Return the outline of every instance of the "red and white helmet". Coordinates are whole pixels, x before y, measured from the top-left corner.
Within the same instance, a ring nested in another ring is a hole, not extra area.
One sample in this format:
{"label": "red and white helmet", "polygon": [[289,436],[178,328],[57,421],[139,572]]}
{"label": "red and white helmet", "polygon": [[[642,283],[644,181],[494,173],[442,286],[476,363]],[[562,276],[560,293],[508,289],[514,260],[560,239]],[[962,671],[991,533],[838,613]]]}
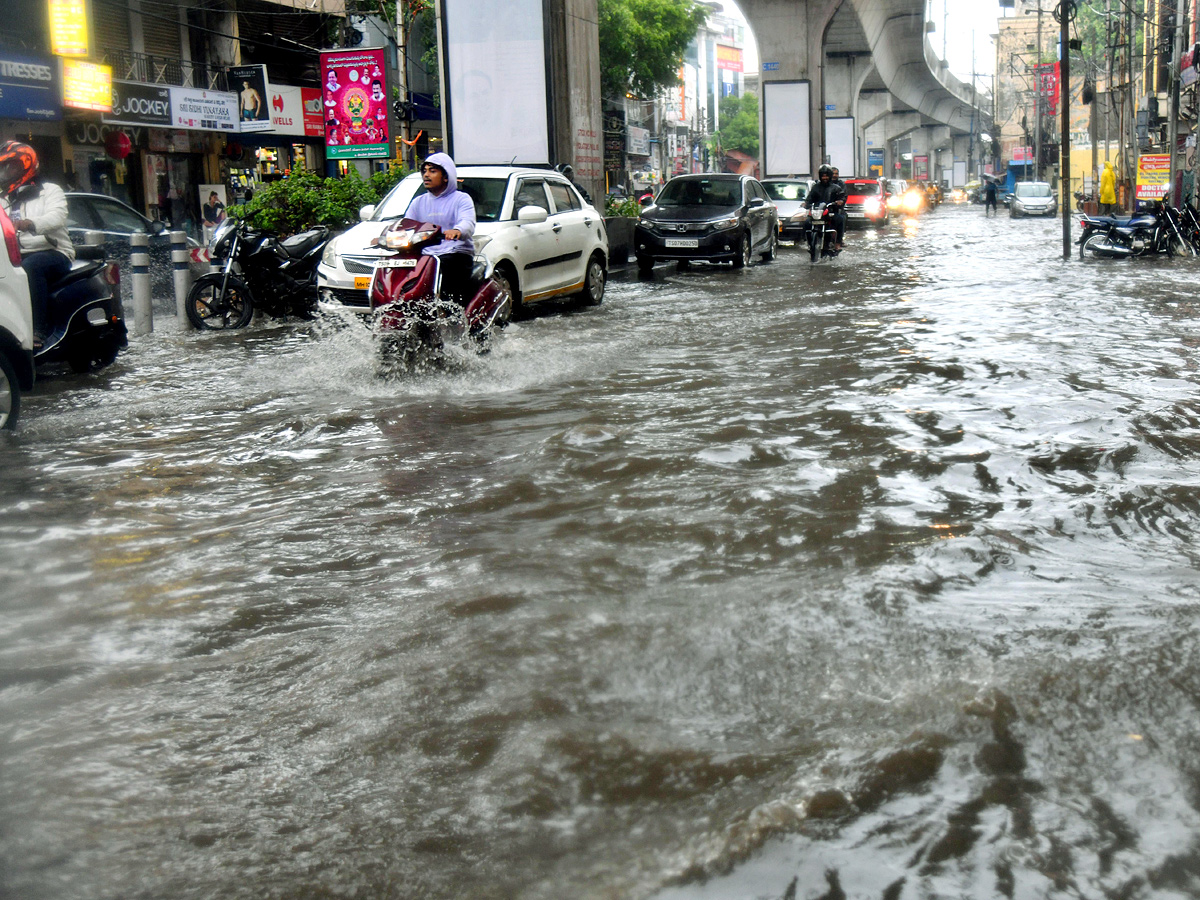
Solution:
{"label": "red and white helmet", "polygon": [[9,195],[22,186],[29,183],[38,173],[39,164],[36,152],[30,145],[11,140],[0,144],[0,194]]}

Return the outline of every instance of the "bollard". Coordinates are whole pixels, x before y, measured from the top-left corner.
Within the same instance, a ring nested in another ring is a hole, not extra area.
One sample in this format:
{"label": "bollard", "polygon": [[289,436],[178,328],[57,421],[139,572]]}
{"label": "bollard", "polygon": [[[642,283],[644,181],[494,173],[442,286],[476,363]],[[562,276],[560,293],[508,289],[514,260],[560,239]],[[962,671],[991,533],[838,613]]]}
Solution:
{"label": "bollard", "polygon": [[186,236],[183,231],[174,231],[170,232],[172,266],[173,270],[177,320],[179,329],[186,330],[190,327],[186,312],[186,303],[190,285],[190,271],[189,267],[190,255],[187,245]]}
{"label": "bollard", "polygon": [[[84,236],[84,245],[104,248],[106,244],[106,236],[102,231],[88,230]],[[116,272],[116,281],[112,285],[113,295],[115,299],[117,310],[123,320],[125,317],[121,290],[119,269],[114,265]],[[107,264],[108,257],[106,252],[105,259]]]}
{"label": "bollard", "polygon": [[149,265],[149,235],[142,233],[134,233],[130,235],[131,250],[132,290],[134,310],[134,332],[139,335],[151,333],[153,329],[153,319]]}

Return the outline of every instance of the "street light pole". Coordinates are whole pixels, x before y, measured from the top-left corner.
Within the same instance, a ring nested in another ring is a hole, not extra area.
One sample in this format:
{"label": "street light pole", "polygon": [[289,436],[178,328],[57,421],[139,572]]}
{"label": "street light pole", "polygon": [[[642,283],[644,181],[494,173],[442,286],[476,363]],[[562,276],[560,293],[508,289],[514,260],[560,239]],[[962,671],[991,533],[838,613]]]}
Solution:
{"label": "street light pole", "polygon": [[1060,155],[1060,175],[1062,206],[1062,222],[1063,256],[1064,260],[1071,259],[1071,232],[1070,217],[1072,193],[1071,188],[1070,101],[1070,64],[1069,27],[1074,9],[1074,0],[1061,0],[1058,9],[1060,21],[1060,96],[1061,100]]}
{"label": "street light pole", "polygon": [[1041,157],[1042,109],[1042,75],[1040,69],[1042,61],[1042,11],[1041,0],[1037,1],[1037,42],[1034,67],[1035,81],[1034,177],[1034,181],[1040,181]]}
{"label": "street light pole", "polygon": [[1168,196],[1172,205],[1178,206],[1181,200],[1176,196],[1178,123],[1180,100],[1180,67],[1183,54],[1184,20],[1184,5],[1182,0],[1176,0],[1174,19],[1174,38],[1170,69],[1170,116],[1168,126],[1168,150],[1170,162],[1168,189]]}

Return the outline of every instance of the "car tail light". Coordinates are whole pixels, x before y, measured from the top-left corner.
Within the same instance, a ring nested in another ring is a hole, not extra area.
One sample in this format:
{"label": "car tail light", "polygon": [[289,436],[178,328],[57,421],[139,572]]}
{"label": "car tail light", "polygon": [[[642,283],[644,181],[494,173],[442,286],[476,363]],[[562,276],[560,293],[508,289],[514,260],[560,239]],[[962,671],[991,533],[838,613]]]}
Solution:
{"label": "car tail light", "polygon": [[16,229],[6,212],[0,208],[0,228],[3,232],[4,239],[10,260],[14,267],[21,265],[21,254]]}
{"label": "car tail light", "polygon": [[119,266],[115,263],[109,263],[104,267],[103,275],[105,282],[111,286],[118,286],[120,282]]}

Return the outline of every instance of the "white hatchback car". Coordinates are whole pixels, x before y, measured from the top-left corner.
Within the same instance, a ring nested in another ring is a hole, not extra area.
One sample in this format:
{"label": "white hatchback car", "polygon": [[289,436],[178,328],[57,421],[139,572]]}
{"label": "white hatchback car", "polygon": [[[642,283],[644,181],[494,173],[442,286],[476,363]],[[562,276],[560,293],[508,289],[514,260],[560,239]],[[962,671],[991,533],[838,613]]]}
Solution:
{"label": "white hatchback car", "polygon": [[[506,282],[512,293],[514,310],[554,297],[581,293],[586,303],[599,304],[603,298],[607,278],[608,240],[602,215],[584,199],[566,178],[553,170],[502,166],[458,166],[458,187],[474,200],[477,222],[474,240],[477,256],[485,257],[489,273]],[[371,245],[389,223],[403,217],[412,199],[425,190],[419,173],[404,177],[377,206],[365,206],[360,213],[361,222],[328,243],[317,271],[322,302],[334,302],[365,312],[369,307],[367,292],[377,259],[388,252]]]}
{"label": "white hatchback car", "polygon": [[6,213],[0,208],[0,229],[3,233],[5,248],[0,254],[0,428],[14,428],[20,412],[21,390],[32,390],[34,378],[32,313],[27,279],[22,266],[16,231]]}

